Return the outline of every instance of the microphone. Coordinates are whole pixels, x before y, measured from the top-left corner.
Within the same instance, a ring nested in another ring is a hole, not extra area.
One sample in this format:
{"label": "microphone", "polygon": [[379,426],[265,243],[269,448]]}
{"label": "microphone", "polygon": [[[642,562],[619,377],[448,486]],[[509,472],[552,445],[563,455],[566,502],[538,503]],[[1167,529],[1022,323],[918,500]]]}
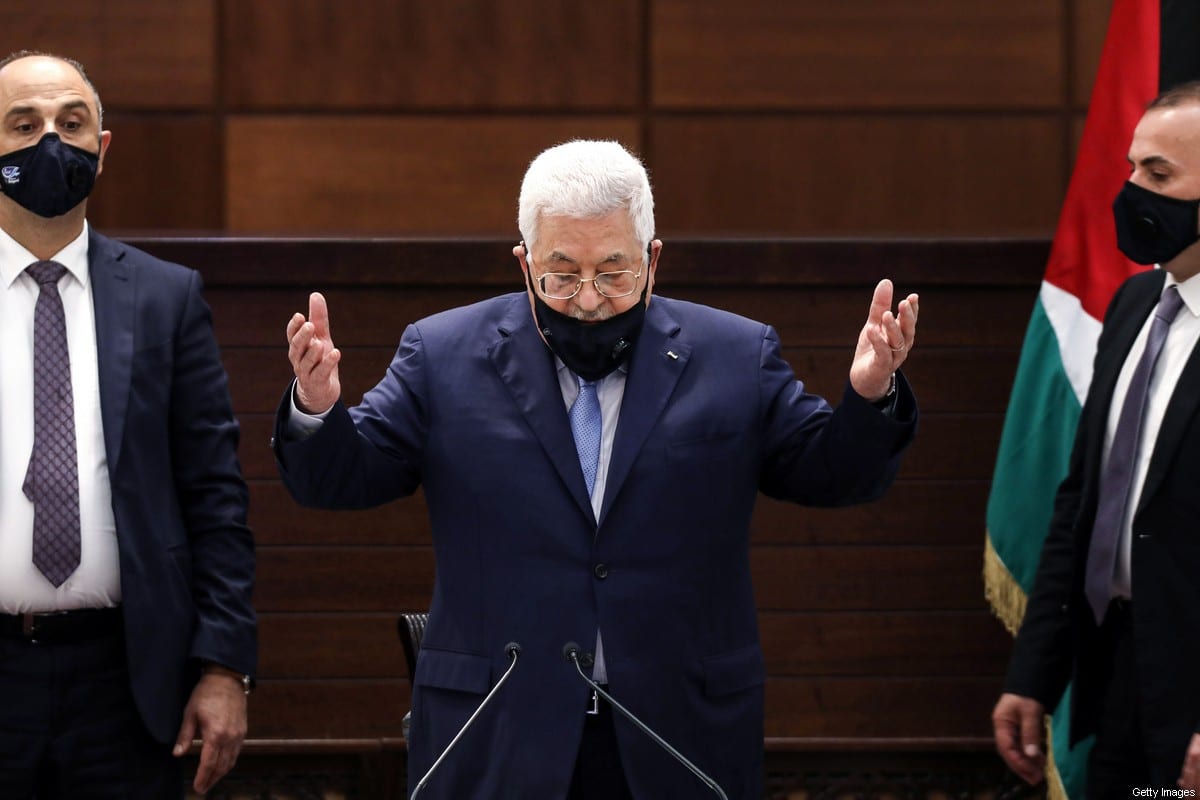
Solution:
{"label": "microphone", "polygon": [[452,749],[462,737],[512,673],[517,663],[522,648],[517,642],[510,642],[504,646],[504,651],[510,660],[510,664],[500,679],[488,693],[483,700],[415,786],[409,800],[415,800],[421,790]]}
{"label": "microphone", "polygon": [[723,800],[729,799],[719,785],[632,713],[619,703],[598,684],[591,679],[584,673],[579,660],[580,648],[576,642],[568,642],[563,649],[563,654],[566,659],[574,664],[579,675],[596,693],[602,697],[650,738],[682,764]]}

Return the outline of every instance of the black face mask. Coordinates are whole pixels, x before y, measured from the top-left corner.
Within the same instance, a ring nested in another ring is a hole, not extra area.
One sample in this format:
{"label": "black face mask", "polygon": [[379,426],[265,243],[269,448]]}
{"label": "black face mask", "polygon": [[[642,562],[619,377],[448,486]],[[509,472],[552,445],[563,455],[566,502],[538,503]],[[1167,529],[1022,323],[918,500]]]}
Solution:
{"label": "black face mask", "polygon": [[94,185],[99,163],[98,154],[62,142],[57,133],[47,133],[36,145],[0,156],[0,191],[31,212],[46,218],[61,216],[76,207],[88,197]]}
{"label": "black face mask", "polygon": [[599,380],[612,372],[629,357],[644,321],[648,283],[638,302],[628,310],[602,321],[586,323],[556,311],[548,306],[530,285],[535,305],[535,317],[542,334],[550,348],[568,368],[587,381]]}
{"label": "black face mask", "polygon": [[1198,231],[1198,214],[1200,210],[1200,200],[1182,200],[1168,197],[1145,189],[1127,181],[1112,204],[1119,248],[1130,260],[1143,265],[1162,264],[1171,261],[1200,238]]}

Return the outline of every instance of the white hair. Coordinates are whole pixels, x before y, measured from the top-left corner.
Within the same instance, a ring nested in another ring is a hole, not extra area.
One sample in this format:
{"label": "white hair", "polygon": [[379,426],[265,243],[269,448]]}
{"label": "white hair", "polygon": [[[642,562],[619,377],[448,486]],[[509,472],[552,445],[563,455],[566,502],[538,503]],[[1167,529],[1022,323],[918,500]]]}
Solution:
{"label": "white hair", "polygon": [[575,140],[546,149],[532,161],[524,176],[519,197],[518,226],[527,247],[532,249],[537,239],[539,224],[543,216],[565,216],[582,220],[602,216],[623,208],[627,210],[643,252],[647,250],[654,235],[653,197],[646,171],[640,160],[615,141]]}

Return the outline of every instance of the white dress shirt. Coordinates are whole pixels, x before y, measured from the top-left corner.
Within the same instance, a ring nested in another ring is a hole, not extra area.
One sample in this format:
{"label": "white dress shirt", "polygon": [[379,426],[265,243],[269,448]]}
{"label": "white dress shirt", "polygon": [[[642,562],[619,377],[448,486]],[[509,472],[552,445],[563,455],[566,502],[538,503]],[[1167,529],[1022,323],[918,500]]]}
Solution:
{"label": "white dress shirt", "polygon": [[119,558],[101,417],[95,319],[88,265],[88,227],[86,223],[80,235],[52,258],[68,269],[58,284],[64,308],[69,352],[79,471],[81,558],[79,567],[57,590],[32,563],[33,505],[22,489],[33,447],[33,349],[34,309],[40,289],[24,269],[39,260],[0,229],[0,337],[5,351],[0,361],[0,614],[106,607],[118,604],[121,598]]}
{"label": "white dress shirt", "polygon": [[[1133,514],[1138,505],[1151,458],[1168,404],[1188,359],[1200,338],[1200,275],[1179,283],[1168,273],[1163,289],[1176,285],[1184,304],[1170,327],[1148,390],[1145,413],[1137,450],[1131,487],[1117,550],[1117,563],[1114,573],[1113,596],[1131,598],[1131,534]],[[1136,338],[1116,382],[1107,420],[1103,458],[1107,462],[1120,414],[1134,371],[1144,349],[1154,315],[1150,313]]]}

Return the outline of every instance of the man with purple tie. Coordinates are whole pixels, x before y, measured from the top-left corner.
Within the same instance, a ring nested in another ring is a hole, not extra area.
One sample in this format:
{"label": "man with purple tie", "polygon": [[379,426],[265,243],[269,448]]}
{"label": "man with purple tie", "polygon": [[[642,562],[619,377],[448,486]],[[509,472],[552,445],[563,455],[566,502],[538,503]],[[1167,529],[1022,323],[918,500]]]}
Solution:
{"label": "man with purple tie", "polygon": [[0,338],[0,623],[0,797],[43,800],[183,798],[181,759],[196,735],[204,741],[194,787],[205,792],[234,765],[246,730],[246,696],[256,662],[256,620],[250,601],[254,572],[254,546],[246,522],[247,494],[236,456],[238,431],[199,275],[102,236],[86,222],[87,200],[110,144],[98,95],[77,61],[24,51],[0,60]]}
{"label": "man with purple tie", "polygon": [[1071,680],[1071,741],[1096,734],[1088,765],[1088,800],[1131,797],[1131,789],[1200,790],[1200,594],[1200,306],[1200,81],[1169,89],[1151,103],[1136,128],[1128,156],[1132,173],[1113,204],[1119,247],[1133,262],[1161,267],[1134,275],[1118,289],[1105,315],[1090,387],[1079,422],[1068,475],[1061,485],[1024,620],[1016,640],[1004,692],[992,714],[997,748],[1011,768],[1032,784],[1043,779],[1044,714],[1055,708]]}

